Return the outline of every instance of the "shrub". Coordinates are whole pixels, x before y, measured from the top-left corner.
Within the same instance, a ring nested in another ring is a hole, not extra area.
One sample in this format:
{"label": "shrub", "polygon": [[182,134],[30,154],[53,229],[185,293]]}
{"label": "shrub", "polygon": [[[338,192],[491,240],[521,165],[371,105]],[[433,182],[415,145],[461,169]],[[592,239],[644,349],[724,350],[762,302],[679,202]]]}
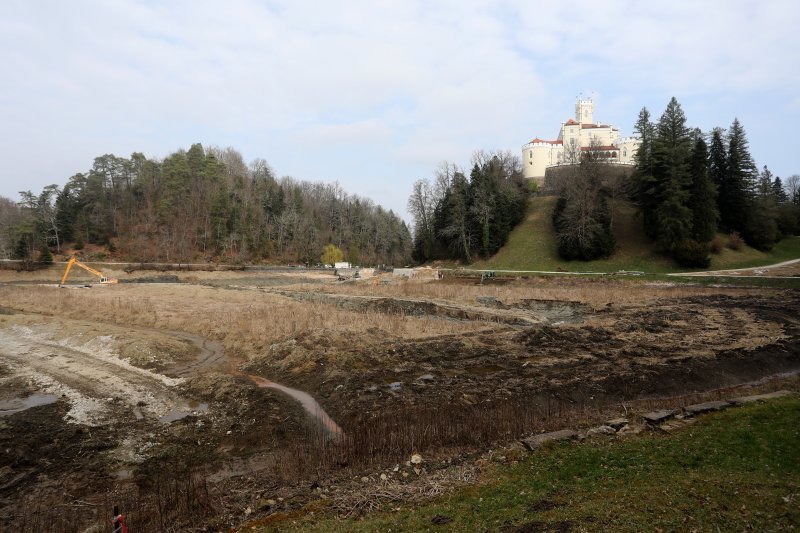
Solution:
{"label": "shrub", "polygon": [[674,258],[679,265],[684,267],[701,268],[706,268],[710,266],[709,245],[704,243],[700,243],[691,239],[687,239],[680,242],[675,248],[673,254]]}
{"label": "shrub", "polygon": [[53,257],[50,250],[48,246],[43,245],[40,250],[39,262],[47,264],[53,264]]}
{"label": "shrub", "polygon": [[729,249],[737,251],[741,250],[745,244],[744,241],[738,232],[732,232],[729,236],[727,246]]}
{"label": "shrub", "polygon": [[709,244],[709,249],[712,254],[720,254],[725,246],[725,241],[720,235],[716,235],[713,239]]}

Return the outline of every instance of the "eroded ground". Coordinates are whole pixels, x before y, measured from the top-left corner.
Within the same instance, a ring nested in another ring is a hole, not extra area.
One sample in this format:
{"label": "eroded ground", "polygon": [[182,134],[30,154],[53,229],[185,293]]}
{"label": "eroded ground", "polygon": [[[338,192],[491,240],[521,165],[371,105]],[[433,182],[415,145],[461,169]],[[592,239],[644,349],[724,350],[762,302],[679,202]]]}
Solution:
{"label": "eroded ground", "polygon": [[[173,273],[178,283],[135,283],[85,289],[63,289],[37,284],[47,273],[0,287],[0,512],[0,529],[41,527],[51,505],[61,505],[64,531],[101,521],[111,499],[142,507],[172,500],[166,479],[182,479],[175,493],[194,495],[190,501],[172,506],[217,527],[304,505],[367,470],[403,462],[412,449],[448,464],[490,442],[512,439],[543,426],[555,412],[564,416],[572,408],[600,410],[638,399],[684,394],[740,384],[800,369],[798,342],[800,300],[796,291],[740,288],[722,289],[635,281],[535,279],[480,285],[474,280],[403,281],[387,275],[342,283],[325,273]],[[301,405],[281,392],[261,386],[267,379],[311,394],[344,431],[343,437],[329,434]],[[165,528],[164,522],[139,522]],[[401,470],[387,470],[401,480]]]}

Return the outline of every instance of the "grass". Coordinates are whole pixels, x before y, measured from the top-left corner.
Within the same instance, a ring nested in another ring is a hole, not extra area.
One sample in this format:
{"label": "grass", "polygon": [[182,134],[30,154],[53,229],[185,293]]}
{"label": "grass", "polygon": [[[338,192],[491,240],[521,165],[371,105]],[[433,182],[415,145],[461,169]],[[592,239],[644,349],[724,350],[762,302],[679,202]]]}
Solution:
{"label": "grass", "polygon": [[[507,244],[492,258],[477,262],[471,266],[476,269],[503,270],[529,270],[589,272],[642,271],[650,273],[678,272],[687,270],[677,266],[669,259],[655,252],[652,242],[645,236],[641,226],[641,221],[632,205],[621,203],[615,210],[614,230],[618,246],[610,258],[587,262],[562,260],[557,254],[556,237],[550,220],[556,200],[555,196],[531,198],[525,220],[511,233]],[[766,265],[800,257],[800,237],[796,236],[782,240],[771,252],[761,252],[746,246],[739,252],[725,248],[719,255],[712,255],[711,270],[738,268]]]}
{"label": "grass", "polygon": [[[545,449],[512,466],[488,467],[482,484],[415,506],[404,506],[356,520],[305,516],[291,524],[280,524],[281,530],[328,531],[456,531],[541,530],[688,531],[781,530],[800,526],[800,399],[794,397],[730,410],[701,418],[696,424],[673,434],[649,433],[627,439],[601,438],[578,444],[562,444]],[[452,519],[446,526],[436,526],[432,520],[436,516]]]}

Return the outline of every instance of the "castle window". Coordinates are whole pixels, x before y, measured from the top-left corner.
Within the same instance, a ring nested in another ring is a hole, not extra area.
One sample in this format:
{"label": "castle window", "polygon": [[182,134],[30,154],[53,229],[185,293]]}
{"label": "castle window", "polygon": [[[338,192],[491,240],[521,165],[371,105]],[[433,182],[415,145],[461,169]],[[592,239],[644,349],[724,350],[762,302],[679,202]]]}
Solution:
{"label": "castle window", "polygon": [[623,152],[623,157],[627,157],[627,149],[624,149]]}

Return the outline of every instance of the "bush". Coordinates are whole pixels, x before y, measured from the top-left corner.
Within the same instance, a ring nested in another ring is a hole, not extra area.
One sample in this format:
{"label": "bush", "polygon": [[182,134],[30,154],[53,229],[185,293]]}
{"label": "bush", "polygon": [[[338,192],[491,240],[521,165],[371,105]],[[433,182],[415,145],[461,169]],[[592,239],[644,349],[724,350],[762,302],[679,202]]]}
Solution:
{"label": "bush", "polygon": [[39,262],[47,264],[53,264],[53,257],[50,250],[48,246],[43,245],[40,251]]}
{"label": "bush", "polygon": [[713,254],[720,254],[725,246],[725,241],[720,235],[716,235],[713,239],[709,244],[709,251]]}
{"label": "bush", "polygon": [[682,267],[703,268],[707,268],[710,266],[709,245],[704,243],[700,243],[691,239],[686,239],[678,244],[674,249],[673,256],[677,263]]}
{"label": "bush", "polygon": [[727,246],[729,249],[737,251],[741,250],[744,246],[744,241],[738,232],[732,232],[729,236]]}

